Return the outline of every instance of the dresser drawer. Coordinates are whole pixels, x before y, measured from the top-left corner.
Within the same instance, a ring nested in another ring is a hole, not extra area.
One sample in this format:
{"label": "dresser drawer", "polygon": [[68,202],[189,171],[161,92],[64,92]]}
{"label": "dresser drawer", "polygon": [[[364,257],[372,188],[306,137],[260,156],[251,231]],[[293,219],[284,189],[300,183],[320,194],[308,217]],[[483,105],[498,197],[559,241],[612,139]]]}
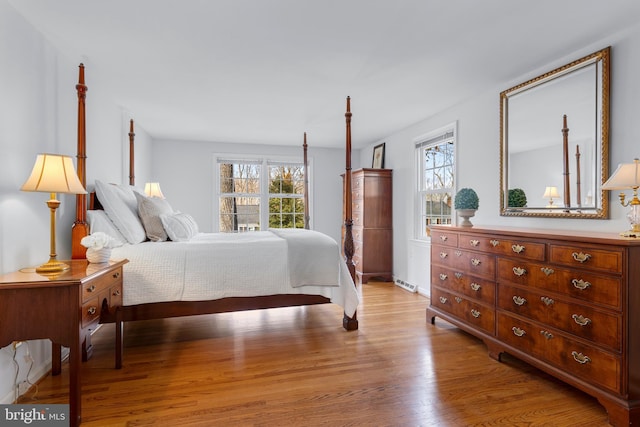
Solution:
{"label": "dresser drawer", "polygon": [[472,299],[484,302],[491,305],[495,304],[495,282],[477,277],[472,276],[468,274],[445,267],[434,265],[431,271],[432,283],[444,289],[448,289],[454,292],[462,294]]}
{"label": "dresser drawer", "polygon": [[431,240],[433,245],[440,245],[452,247],[458,247],[458,234],[454,232],[450,232],[441,230],[431,230],[430,234],[431,236]]}
{"label": "dresser drawer", "polygon": [[607,388],[617,393],[621,392],[620,374],[622,369],[620,357],[615,354],[584,344],[565,335],[560,331],[540,325],[535,322],[520,319],[499,311],[497,315],[497,335],[500,340],[512,346],[551,364],[563,371],[587,381]]}
{"label": "dresser drawer", "polygon": [[88,281],[82,285],[82,300],[83,302],[94,297],[98,294],[116,284],[121,283],[122,279],[122,268],[118,268],[118,269]]}
{"label": "dresser drawer", "polygon": [[85,328],[91,324],[97,322],[100,317],[100,314],[103,300],[109,301],[110,292],[109,289],[104,289],[92,298],[87,300],[83,303],[81,308],[82,322],[82,328]]}
{"label": "dresser drawer", "polygon": [[552,244],[550,247],[550,262],[569,266],[620,274],[622,273],[623,254],[623,250],[604,249],[588,247],[570,246],[564,246]]}
{"label": "dresser drawer", "polygon": [[556,292],[568,296],[619,310],[622,297],[622,280],[620,276],[607,275],[582,269],[570,269],[548,264],[523,262],[508,258],[497,258],[497,272],[498,280],[502,283],[508,282],[524,286],[531,286],[547,291]]}
{"label": "dresser drawer", "polygon": [[495,334],[495,311],[493,308],[461,296],[453,294],[447,291],[435,287],[432,288],[431,303],[434,306],[453,315],[462,321],[493,335]]}
{"label": "dresser drawer", "polygon": [[488,236],[480,236],[472,234],[460,234],[458,246],[463,249],[473,249],[500,255],[506,255],[525,259],[541,261],[545,259],[545,253],[546,245],[543,243],[499,238]]}
{"label": "dresser drawer", "polygon": [[567,332],[615,351],[621,351],[622,317],[614,312],[601,311],[547,294],[526,289],[508,286],[500,284],[498,288],[498,307],[503,309]]}

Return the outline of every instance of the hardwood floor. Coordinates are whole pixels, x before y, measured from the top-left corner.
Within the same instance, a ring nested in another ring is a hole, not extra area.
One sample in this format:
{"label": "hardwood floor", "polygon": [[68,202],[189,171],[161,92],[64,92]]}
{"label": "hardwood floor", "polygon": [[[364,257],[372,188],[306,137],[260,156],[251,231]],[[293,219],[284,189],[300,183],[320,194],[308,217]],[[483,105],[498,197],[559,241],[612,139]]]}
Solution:
{"label": "hardwood floor", "polygon": [[[113,325],[105,325],[93,337],[94,357],[83,366],[82,426],[209,426],[213,425],[302,426],[606,426],[607,414],[596,400],[505,354],[502,364],[490,358],[483,343],[438,318],[435,326],[426,322],[425,309],[429,300],[386,283],[371,282],[363,287],[364,301],[358,312],[360,327],[358,331],[347,332],[341,328],[342,314],[339,307],[331,305],[266,310],[130,323],[125,326],[125,348],[123,369],[113,370]],[[68,364],[64,363],[62,376],[44,378],[39,385],[36,403],[67,403]],[[22,401],[34,403],[28,395]]]}

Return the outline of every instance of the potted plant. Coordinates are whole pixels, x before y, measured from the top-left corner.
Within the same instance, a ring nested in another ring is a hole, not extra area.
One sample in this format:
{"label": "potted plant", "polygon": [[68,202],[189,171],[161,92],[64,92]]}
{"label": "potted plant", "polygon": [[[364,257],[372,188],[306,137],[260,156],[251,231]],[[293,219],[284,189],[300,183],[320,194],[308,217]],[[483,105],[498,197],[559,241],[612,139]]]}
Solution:
{"label": "potted plant", "polygon": [[508,189],[508,207],[525,207],[527,203],[526,193],[520,188]]}
{"label": "potted plant", "polygon": [[461,226],[469,227],[473,225],[469,220],[469,218],[474,216],[479,206],[479,199],[476,192],[470,188],[461,188],[456,194],[454,201],[454,207],[462,220]]}

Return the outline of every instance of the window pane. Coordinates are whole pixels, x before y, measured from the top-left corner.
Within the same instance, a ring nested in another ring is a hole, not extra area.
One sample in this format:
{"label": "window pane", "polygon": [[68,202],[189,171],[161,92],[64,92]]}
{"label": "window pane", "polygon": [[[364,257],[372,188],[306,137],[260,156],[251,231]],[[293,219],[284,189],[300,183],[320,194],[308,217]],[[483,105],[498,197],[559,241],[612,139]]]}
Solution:
{"label": "window pane", "polygon": [[260,231],[260,199],[255,197],[220,197],[220,232],[250,231]]}

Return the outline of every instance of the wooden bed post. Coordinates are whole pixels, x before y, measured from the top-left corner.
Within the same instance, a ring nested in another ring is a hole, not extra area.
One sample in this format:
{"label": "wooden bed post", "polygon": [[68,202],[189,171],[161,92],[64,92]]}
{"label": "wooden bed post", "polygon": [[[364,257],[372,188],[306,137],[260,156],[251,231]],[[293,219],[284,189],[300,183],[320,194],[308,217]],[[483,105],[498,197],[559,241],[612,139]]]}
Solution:
{"label": "wooden bed post", "polygon": [[[345,116],[346,122],[346,145],[345,149],[346,153],[345,176],[344,185],[344,200],[345,218],[344,225],[345,229],[344,238],[344,245],[343,249],[345,257],[346,264],[355,285],[356,283],[355,266],[353,262],[354,247],[352,229],[353,224],[352,215],[352,201],[351,146],[351,120],[352,114],[350,111],[350,97],[347,97],[347,104]],[[348,317],[345,313],[343,319],[343,327],[347,330],[354,330],[358,329],[357,313],[354,313],[353,317]]]}
{"label": "wooden bed post", "polygon": [[308,204],[309,200],[308,193],[309,193],[308,166],[308,156],[307,154],[308,150],[307,139],[307,135],[304,131],[303,153],[304,165],[304,200],[303,198],[304,206],[304,228],[309,230],[310,226],[309,223],[310,219],[309,212],[309,208]]}
{"label": "wooden bed post", "polygon": [[563,115],[563,126],[562,130],[563,138],[563,164],[564,186],[564,208],[570,208],[571,204],[570,199],[570,179],[569,164],[568,141],[568,137],[569,129],[567,126],[567,115]]}
{"label": "wooden bed post", "polygon": [[[81,62],[79,66],[79,80],[76,86],[78,101],[77,145],[77,174],[84,188],[86,188],[86,131],[85,108],[85,103],[87,88],[84,77],[84,66]],[[87,199],[86,194],[76,194],[76,219],[72,226],[72,259],[84,259],[86,256],[86,248],[80,244],[80,240],[89,234],[89,228],[86,221]]]}
{"label": "wooden bed post", "polygon": [[135,135],[134,130],[134,123],[133,119],[130,119],[129,139],[129,185],[135,185],[134,162],[134,139]]}

